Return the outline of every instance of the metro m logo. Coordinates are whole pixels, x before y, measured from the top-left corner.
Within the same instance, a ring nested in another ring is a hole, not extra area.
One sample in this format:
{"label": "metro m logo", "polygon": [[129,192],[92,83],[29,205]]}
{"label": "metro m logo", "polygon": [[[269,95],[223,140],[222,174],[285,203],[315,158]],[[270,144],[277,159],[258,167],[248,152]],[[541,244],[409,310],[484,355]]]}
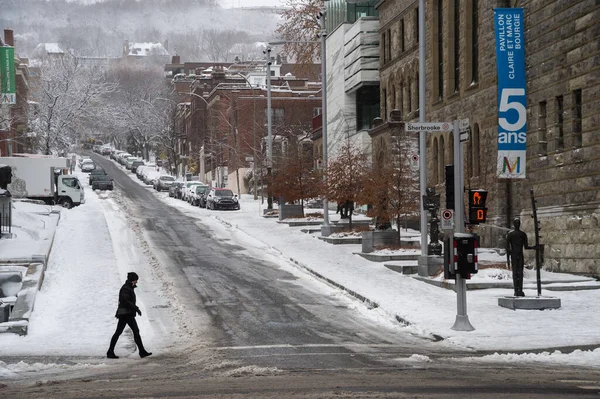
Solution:
{"label": "metro m logo", "polygon": [[520,156],[515,158],[513,164],[511,165],[510,161],[507,157],[503,157],[503,169],[502,173],[505,174],[508,172],[508,174],[519,174],[521,170],[521,158]]}

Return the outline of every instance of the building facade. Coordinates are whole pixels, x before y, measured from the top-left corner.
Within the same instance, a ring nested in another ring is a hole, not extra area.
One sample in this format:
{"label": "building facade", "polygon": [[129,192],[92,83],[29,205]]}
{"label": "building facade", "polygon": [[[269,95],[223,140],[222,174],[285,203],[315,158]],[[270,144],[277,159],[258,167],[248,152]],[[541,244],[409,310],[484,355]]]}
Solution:
{"label": "building facade", "polygon": [[[502,248],[513,218],[520,217],[523,230],[533,239],[530,188],[535,194],[542,233],[544,267],[549,270],[599,275],[600,239],[599,209],[600,199],[600,172],[596,155],[599,146],[598,109],[600,105],[600,70],[598,66],[599,20],[600,10],[595,0],[574,0],[567,2],[542,2],[529,0],[426,0],[426,121],[447,121],[470,118],[470,141],[463,145],[465,188],[488,190],[488,223],[473,228],[482,238],[483,245]],[[494,8],[520,7],[524,9],[524,20],[527,110],[527,158],[525,179],[501,179],[497,172],[498,136],[498,94]],[[411,120],[416,115],[407,110],[419,102],[414,99],[416,85],[411,86],[411,105],[407,105],[406,99],[398,100],[398,89],[407,71],[416,70],[413,59],[419,54],[402,56],[402,45],[411,47],[419,26],[410,26],[410,21],[416,20],[418,1],[384,0],[378,3],[381,24],[380,41],[390,50],[391,58],[399,58],[398,63],[382,62],[382,110],[401,103],[403,120]],[[445,166],[453,163],[453,133],[434,133],[427,136],[427,183],[444,196]],[[395,99],[390,90],[396,90]],[[407,90],[400,91],[406,97]]]}
{"label": "building facade", "polygon": [[374,119],[379,116],[379,38],[377,32],[379,23],[375,0],[371,0],[358,4],[349,4],[342,0],[325,1],[326,7],[327,38],[326,45],[327,91],[327,152],[330,159],[334,158],[341,147],[347,143],[360,148],[369,153],[371,152],[371,141],[368,133]]}

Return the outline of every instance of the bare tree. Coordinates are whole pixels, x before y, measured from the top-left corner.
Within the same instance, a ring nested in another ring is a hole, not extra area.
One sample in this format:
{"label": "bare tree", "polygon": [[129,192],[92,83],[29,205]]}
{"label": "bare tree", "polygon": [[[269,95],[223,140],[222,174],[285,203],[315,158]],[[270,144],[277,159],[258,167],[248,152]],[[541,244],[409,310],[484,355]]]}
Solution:
{"label": "bare tree", "polygon": [[40,138],[41,150],[46,154],[51,154],[55,151],[61,151],[67,149],[79,135],[76,128],[82,119],[93,116],[104,105],[106,96],[114,91],[118,87],[116,83],[108,81],[106,74],[99,71],[84,68],[77,59],[70,54],[65,54],[65,56],[57,60],[47,60],[42,63],[39,83],[33,91],[33,97],[36,102],[36,115],[30,124],[30,128]]}
{"label": "bare tree", "polygon": [[370,217],[375,217],[377,221],[377,226],[387,225],[391,220],[396,219],[399,237],[401,236],[401,223],[403,218],[418,217],[419,213],[419,183],[417,171],[413,170],[410,165],[410,154],[416,151],[416,144],[405,136],[392,136],[390,140],[391,150],[388,155],[375,160],[371,173],[365,176],[364,190],[361,194],[360,201],[371,206],[367,213]]}
{"label": "bare tree", "polygon": [[274,170],[272,189],[275,196],[283,197],[284,201],[292,203],[299,200],[303,206],[304,200],[320,196],[322,179],[320,173],[313,169],[312,154],[304,151],[299,143],[291,143],[288,147],[286,154],[279,157],[274,166]]}
{"label": "bare tree", "polygon": [[129,150],[141,152],[146,159],[156,143],[161,142],[161,136],[169,133],[172,122],[173,112],[176,101],[170,97],[170,92],[160,69],[135,66],[123,65],[112,72],[112,79],[119,83],[119,89],[111,98],[113,109],[107,116],[112,118],[111,122],[116,131],[120,133],[121,137],[115,138],[120,142],[128,141],[130,146]]}
{"label": "bare tree", "polygon": [[281,14],[282,20],[276,31],[286,43],[283,50],[288,53],[291,57],[295,58],[297,63],[306,65],[311,64],[316,60],[320,59],[320,29],[319,13],[324,6],[324,0],[286,0],[287,9]]}
{"label": "bare tree", "polygon": [[[363,205],[362,199],[368,172],[370,168],[368,157],[362,150],[350,144],[349,140],[347,140],[335,157],[328,164],[326,170],[326,195],[327,199],[338,203],[338,205],[348,203],[352,204],[357,203]],[[352,230],[352,213],[349,211],[349,226]]]}

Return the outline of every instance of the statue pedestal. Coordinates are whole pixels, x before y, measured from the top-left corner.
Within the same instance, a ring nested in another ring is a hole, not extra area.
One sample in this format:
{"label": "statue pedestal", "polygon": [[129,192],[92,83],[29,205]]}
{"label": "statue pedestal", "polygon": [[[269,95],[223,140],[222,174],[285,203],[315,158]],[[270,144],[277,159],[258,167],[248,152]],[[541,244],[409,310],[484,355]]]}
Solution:
{"label": "statue pedestal", "polygon": [[419,256],[418,261],[418,275],[424,277],[434,276],[444,272],[444,261],[443,256],[431,255],[426,256]]}
{"label": "statue pedestal", "polygon": [[561,307],[561,302],[560,298],[539,296],[540,297],[519,297],[510,296],[498,298],[498,306],[514,310],[534,310],[557,309]]}

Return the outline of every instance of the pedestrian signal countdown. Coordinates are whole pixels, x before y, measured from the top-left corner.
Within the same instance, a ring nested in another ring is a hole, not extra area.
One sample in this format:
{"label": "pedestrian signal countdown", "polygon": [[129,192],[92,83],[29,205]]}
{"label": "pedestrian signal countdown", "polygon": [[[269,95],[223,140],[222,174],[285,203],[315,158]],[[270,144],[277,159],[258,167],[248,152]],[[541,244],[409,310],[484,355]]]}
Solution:
{"label": "pedestrian signal countdown", "polygon": [[469,224],[478,224],[486,222],[487,213],[486,202],[488,192],[485,190],[469,190]]}

